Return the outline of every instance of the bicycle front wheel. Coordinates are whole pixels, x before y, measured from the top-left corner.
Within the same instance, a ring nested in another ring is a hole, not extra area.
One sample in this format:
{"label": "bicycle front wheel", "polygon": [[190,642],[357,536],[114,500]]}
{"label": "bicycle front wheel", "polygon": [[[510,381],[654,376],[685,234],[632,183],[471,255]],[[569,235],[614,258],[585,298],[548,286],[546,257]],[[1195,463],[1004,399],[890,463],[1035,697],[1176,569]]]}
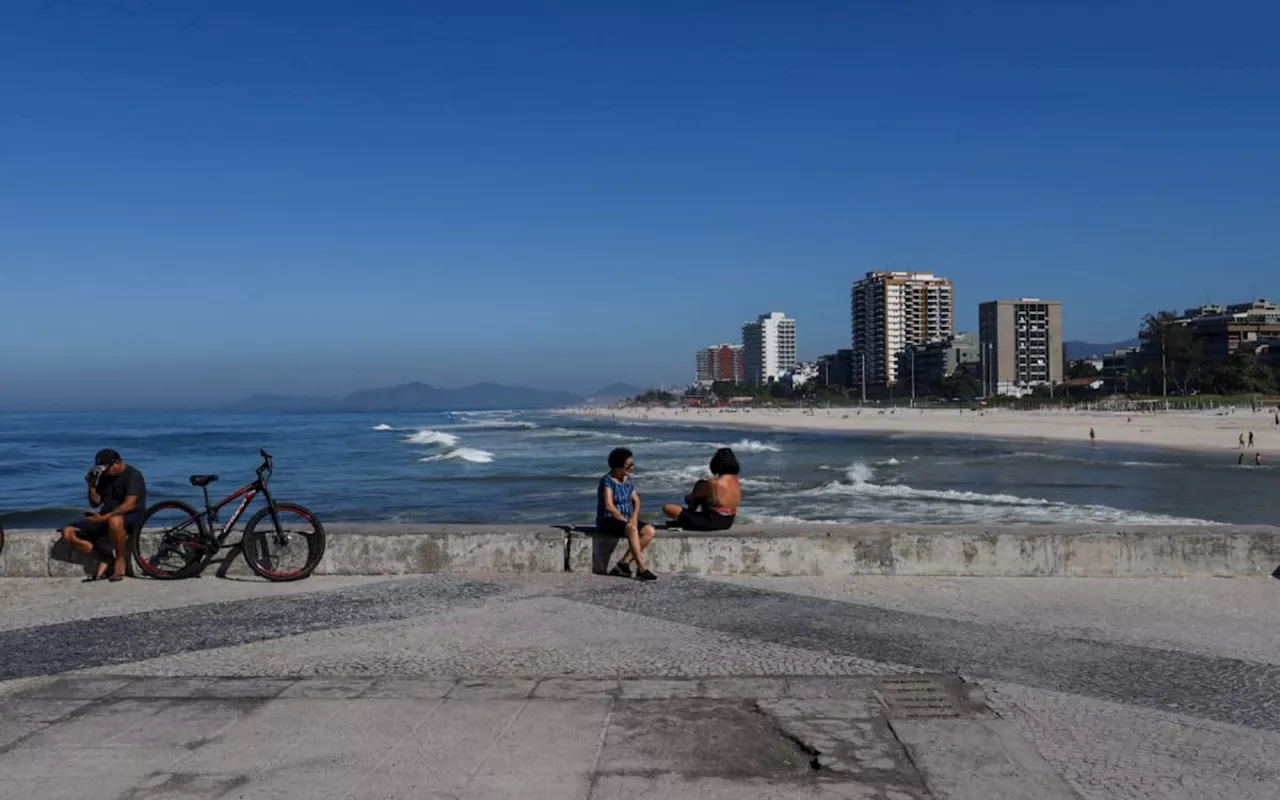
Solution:
{"label": "bicycle front wheel", "polygon": [[203,567],[212,542],[203,518],[193,507],[178,501],[163,501],[150,507],[134,535],[130,537],[130,554],[143,573],[155,579],[177,579],[189,577],[199,572]]}
{"label": "bicycle front wheel", "polygon": [[276,504],[278,527],[272,518],[270,508],[260,509],[246,524],[242,546],[246,561],[254,572],[270,581],[283,582],[307,578],[318,565],[324,553],[326,543],[323,527],[316,516],[299,504]]}

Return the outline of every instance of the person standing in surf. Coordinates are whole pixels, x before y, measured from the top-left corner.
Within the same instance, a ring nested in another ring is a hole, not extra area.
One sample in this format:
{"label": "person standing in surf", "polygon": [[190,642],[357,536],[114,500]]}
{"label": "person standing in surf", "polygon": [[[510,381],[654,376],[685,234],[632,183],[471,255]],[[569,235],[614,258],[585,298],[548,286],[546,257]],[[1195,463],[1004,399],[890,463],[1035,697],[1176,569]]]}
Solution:
{"label": "person standing in surf", "polygon": [[658,577],[647,569],[643,555],[644,550],[656,536],[656,528],[639,520],[640,498],[630,478],[635,467],[633,453],[627,448],[615,448],[608,456],[609,473],[601,478],[598,487],[596,527],[599,533],[627,538],[629,550],[608,574],[620,577],[632,577],[632,563],[636,570],[634,577],[642,581],[655,581]]}
{"label": "person standing in surf", "polygon": [[733,525],[741,499],[741,489],[739,480],[740,466],[731,448],[721,448],[716,451],[709,465],[713,478],[698,480],[685,500],[685,508],[675,504],[667,504],[663,506],[664,515],[682,529],[698,531],[725,531]]}

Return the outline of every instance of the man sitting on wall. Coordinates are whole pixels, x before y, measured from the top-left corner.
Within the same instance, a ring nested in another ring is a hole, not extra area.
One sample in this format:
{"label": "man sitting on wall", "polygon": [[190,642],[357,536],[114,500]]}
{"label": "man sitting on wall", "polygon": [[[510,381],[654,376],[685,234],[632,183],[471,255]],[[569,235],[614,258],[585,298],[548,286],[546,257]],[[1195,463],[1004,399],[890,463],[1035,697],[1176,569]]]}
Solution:
{"label": "man sitting on wall", "polygon": [[[140,471],[124,462],[117,451],[105,448],[95,455],[95,465],[86,476],[88,504],[99,510],[86,512],[83,519],[69,524],[62,529],[62,537],[73,549],[99,559],[95,574],[90,580],[96,580],[106,577],[112,582],[121,581],[126,571],[127,531],[141,519],[145,510],[146,494],[145,481]],[[105,537],[114,552],[108,557],[95,547]]]}

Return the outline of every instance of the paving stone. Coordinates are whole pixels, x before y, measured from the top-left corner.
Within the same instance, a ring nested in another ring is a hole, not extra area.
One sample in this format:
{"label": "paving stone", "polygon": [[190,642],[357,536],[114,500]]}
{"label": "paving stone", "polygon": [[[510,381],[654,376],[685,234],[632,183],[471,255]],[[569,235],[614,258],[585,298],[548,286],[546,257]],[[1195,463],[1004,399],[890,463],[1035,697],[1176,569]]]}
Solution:
{"label": "paving stone", "polygon": [[597,769],[603,773],[655,771],[674,772],[684,775],[741,775],[750,764],[750,774],[787,776],[808,774],[808,757],[793,742],[780,735],[769,718],[755,711],[748,703],[716,700],[683,700],[676,702],[653,700],[623,701],[615,708]]}

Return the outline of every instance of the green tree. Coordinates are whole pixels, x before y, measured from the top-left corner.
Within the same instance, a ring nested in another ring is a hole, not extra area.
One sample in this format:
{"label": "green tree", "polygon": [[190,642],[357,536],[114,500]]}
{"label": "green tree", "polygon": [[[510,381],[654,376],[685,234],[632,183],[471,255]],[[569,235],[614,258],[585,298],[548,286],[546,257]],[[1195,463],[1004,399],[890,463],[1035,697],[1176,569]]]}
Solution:
{"label": "green tree", "polygon": [[1068,365],[1066,377],[1069,379],[1086,378],[1093,378],[1097,376],[1099,372],[1097,368],[1092,362],[1085,360],[1077,360],[1072,362]]}
{"label": "green tree", "polygon": [[977,378],[967,374],[957,373],[946,378],[943,382],[943,388],[946,396],[963,399],[967,399],[979,396],[982,392],[982,382]]}
{"label": "green tree", "polygon": [[1180,315],[1173,311],[1163,310],[1146,316],[1138,336],[1144,343],[1144,352],[1151,353],[1151,362],[1145,370],[1148,383],[1148,392],[1155,395],[1164,394],[1166,386],[1182,394],[1200,376],[1200,353],[1190,328],[1178,322]]}

